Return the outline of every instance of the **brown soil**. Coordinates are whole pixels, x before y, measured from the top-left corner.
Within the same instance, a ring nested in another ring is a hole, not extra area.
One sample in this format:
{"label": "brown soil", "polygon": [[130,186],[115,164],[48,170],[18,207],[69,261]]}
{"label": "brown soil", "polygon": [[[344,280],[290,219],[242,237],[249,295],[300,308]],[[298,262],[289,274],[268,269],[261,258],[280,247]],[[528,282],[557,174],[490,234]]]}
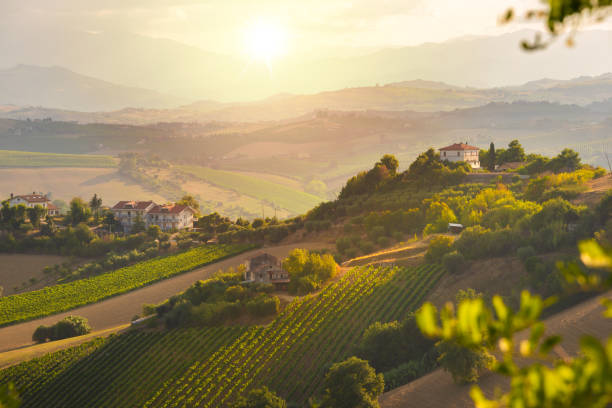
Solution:
{"label": "brown soil", "polygon": [[[0,284],[4,289],[4,296],[40,289],[53,283],[46,280],[46,276],[42,271],[45,266],[51,266],[68,261],[69,258],[65,257],[50,255],[3,254],[0,254]],[[15,291],[14,287],[22,287],[23,282],[27,282],[27,287],[22,290]],[[29,281],[31,278],[35,278],[38,282],[32,286]]]}
{"label": "brown soil", "polygon": [[608,175],[592,180],[587,183],[589,190],[578,197],[573,201],[574,204],[578,204],[585,205],[592,207],[596,206],[606,192],[612,189],[612,175],[608,173]]}

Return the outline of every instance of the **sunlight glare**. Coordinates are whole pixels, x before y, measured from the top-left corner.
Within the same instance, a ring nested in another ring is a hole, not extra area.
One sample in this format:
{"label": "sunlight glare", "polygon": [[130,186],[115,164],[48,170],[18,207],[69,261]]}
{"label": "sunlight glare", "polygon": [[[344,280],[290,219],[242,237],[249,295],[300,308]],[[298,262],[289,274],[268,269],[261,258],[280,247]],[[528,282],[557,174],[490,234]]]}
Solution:
{"label": "sunlight glare", "polygon": [[249,26],[245,33],[245,40],[247,51],[252,59],[258,60],[268,63],[272,60],[285,54],[287,50],[287,31],[281,26],[272,22],[259,20]]}

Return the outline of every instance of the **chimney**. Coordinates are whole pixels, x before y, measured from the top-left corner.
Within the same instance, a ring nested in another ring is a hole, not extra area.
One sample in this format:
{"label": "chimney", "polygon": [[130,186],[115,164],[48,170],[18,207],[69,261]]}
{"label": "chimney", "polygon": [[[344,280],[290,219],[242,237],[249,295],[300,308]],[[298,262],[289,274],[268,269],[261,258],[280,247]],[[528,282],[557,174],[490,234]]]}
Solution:
{"label": "chimney", "polygon": [[12,199],[14,198],[14,194],[12,192],[10,195],[11,200]]}

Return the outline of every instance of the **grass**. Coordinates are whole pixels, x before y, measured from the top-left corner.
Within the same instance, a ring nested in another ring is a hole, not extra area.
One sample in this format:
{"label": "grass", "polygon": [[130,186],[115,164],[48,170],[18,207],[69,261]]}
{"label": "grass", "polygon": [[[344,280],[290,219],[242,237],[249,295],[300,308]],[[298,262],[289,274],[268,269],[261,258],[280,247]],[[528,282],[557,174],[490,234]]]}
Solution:
{"label": "grass", "polygon": [[110,272],[87,279],[83,279],[60,285],[47,287],[36,291],[0,298],[0,327],[58,313],[124,293],[166,278],[171,277],[240,253],[253,247],[248,245],[221,245],[194,248],[178,254],[156,258]]}
{"label": "grass", "polygon": [[0,150],[0,167],[18,167],[22,168],[41,167],[72,167],[95,168],[109,168],[116,167],[116,162],[111,156],[99,155],[65,154],[31,152]]}
{"label": "grass", "polygon": [[304,213],[323,201],[323,199],[314,195],[293,189],[289,187],[247,175],[197,166],[179,166],[178,168],[183,171],[216,186],[230,190],[265,201],[273,203],[278,206],[288,210],[293,213],[298,214]]}

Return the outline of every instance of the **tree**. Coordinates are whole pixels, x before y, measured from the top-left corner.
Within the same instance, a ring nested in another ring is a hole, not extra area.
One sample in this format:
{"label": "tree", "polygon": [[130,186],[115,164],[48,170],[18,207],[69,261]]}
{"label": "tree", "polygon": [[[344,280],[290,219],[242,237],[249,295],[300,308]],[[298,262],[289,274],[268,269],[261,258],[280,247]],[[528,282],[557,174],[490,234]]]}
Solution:
{"label": "tree", "polygon": [[159,239],[159,238],[161,235],[161,228],[158,226],[156,225],[152,225],[148,227],[146,232],[149,237],[153,239]]}
{"label": "tree", "polygon": [[507,149],[504,151],[503,158],[503,162],[507,163],[510,162],[524,162],[526,159],[526,155],[524,149],[518,140],[512,140],[509,144]]}
{"label": "tree", "polygon": [[[468,348],[453,340],[443,340],[435,344],[439,354],[438,362],[444,370],[451,373],[453,379],[456,383],[463,384],[476,382],[484,369],[489,368],[493,361],[493,357],[488,352],[484,346]],[[466,290],[459,290],[456,296],[456,305],[468,300],[483,299],[482,293],[478,293],[472,289]]]}
{"label": "tree", "polygon": [[242,397],[241,396],[233,406],[235,408],[286,408],[286,401],[279,397],[274,393],[270,391],[267,387],[263,386],[262,388],[251,390],[246,398]]}
{"label": "tree", "polygon": [[86,318],[79,316],[70,315],[61,320],[54,325],[50,326],[46,326],[42,325],[37,328],[33,334],[32,340],[39,343],[43,343],[49,340],[53,341],[83,335],[91,332],[91,328]]}
{"label": "tree", "polygon": [[496,160],[496,156],[495,147],[493,142],[491,142],[487,157],[487,161],[486,165],[487,169],[491,171],[495,170]]}
{"label": "tree", "polygon": [[390,174],[393,176],[395,176],[397,172],[398,166],[399,168],[399,163],[397,159],[394,155],[389,154],[385,154],[380,160],[377,164],[379,164],[383,165],[388,169]]}
{"label": "tree", "polygon": [[133,223],[131,230],[132,233],[135,233],[144,232],[146,228],[145,223],[140,214],[138,212]]}
{"label": "tree", "polygon": [[198,201],[191,195],[184,195],[181,200],[176,203],[179,205],[183,205],[191,207],[196,213],[196,215],[199,215],[200,206]]}
{"label": "tree", "polygon": [[566,148],[549,162],[547,167],[551,170],[556,173],[565,171],[566,172],[573,172],[581,167],[581,160],[578,153],[571,149]]}
{"label": "tree", "polygon": [[89,203],[89,205],[91,209],[95,216],[95,220],[97,224],[99,220],[99,211],[102,205],[102,198],[97,196],[97,194],[94,194]]}
{"label": "tree", "polygon": [[[521,44],[524,49],[529,51],[545,49],[549,45],[557,38],[565,33],[569,26],[569,34],[566,40],[567,44],[571,46],[574,42],[573,38],[579,26],[585,23],[599,22],[606,18],[612,14],[612,0],[583,1],[567,0],[548,0],[541,2],[547,4],[547,8],[537,9],[530,9],[525,12],[524,19],[526,21],[543,20],[545,23],[549,38],[543,39],[541,34],[537,33],[534,40],[524,40]],[[502,17],[502,22],[507,23],[516,19],[516,14],[513,8],[509,8]]]}
{"label": "tree", "polygon": [[69,207],[69,211],[67,216],[67,220],[74,226],[84,222],[88,221],[90,215],[90,211],[87,204],[79,197],[76,197],[71,200]]}
{"label": "tree", "polygon": [[384,380],[382,374],[376,374],[375,370],[369,365],[367,361],[354,357],[352,357],[342,362],[332,365],[324,380],[324,394],[321,408],[375,408],[379,407],[378,398],[384,389]]}
{"label": "tree", "polygon": [[36,228],[40,226],[40,222],[41,218],[45,216],[46,212],[46,211],[42,206],[38,205],[35,205],[37,206],[27,208],[27,215],[29,220],[32,225],[32,226]]}
{"label": "tree", "polygon": [[54,219],[49,215],[47,215],[45,219],[45,224],[42,225],[41,230],[41,234],[47,236],[53,236],[57,230]]}
{"label": "tree", "polygon": [[103,225],[107,228],[109,232],[112,232],[114,225],[115,227],[118,223],[114,215],[111,211],[109,211],[104,214],[103,221]]}

